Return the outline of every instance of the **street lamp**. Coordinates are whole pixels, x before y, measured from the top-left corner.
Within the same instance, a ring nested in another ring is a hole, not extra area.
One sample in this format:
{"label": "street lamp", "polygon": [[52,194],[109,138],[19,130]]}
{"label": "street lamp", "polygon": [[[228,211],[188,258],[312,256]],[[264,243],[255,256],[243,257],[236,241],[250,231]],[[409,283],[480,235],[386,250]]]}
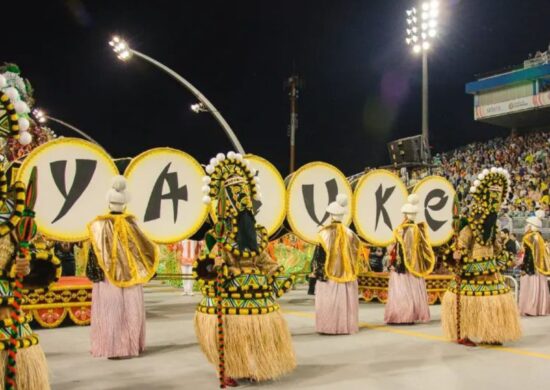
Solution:
{"label": "street lamp", "polygon": [[41,124],[45,123],[49,120],[55,122],[76,133],[83,137],[91,142],[101,146],[100,144],[85,132],[70,124],[64,121],[54,117],[47,115],[43,110],[39,109],[34,109],[33,114],[34,118]]}
{"label": "street lamp", "polygon": [[234,148],[241,154],[246,154],[240,142],[227,122],[220,113],[208,99],[196,88],[189,82],[180,75],[170,68],[156,60],[130,47],[126,41],[115,35],[109,43],[119,60],[126,61],[135,56],[142,58],[167,73],[188,89],[199,101],[194,109],[194,105],[192,105],[191,109],[196,112],[209,111],[215,118],[222,127],[229,138]]}
{"label": "street lamp", "polygon": [[205,105],[201,102],[193,104],[190,107],[193,112],[197,113],[204,112],[208,112],[208,110]]}
{"label": "street lamp", "polygon": [[437,0],[423,2],[418,8],[414,7],[406,11],[406,44],[411,47],[414,54],[422,54],[422,132],[423,140],[429,153],[428,109],[428,52],[433,46],[432,42],[437,36],[439,9],[439,4]]}

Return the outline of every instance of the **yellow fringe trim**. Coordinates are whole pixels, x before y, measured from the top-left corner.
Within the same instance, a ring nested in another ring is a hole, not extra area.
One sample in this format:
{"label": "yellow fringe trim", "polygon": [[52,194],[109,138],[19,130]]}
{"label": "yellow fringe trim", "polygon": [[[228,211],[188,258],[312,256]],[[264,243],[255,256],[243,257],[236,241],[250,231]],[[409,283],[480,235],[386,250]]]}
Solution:
{"label": "yellow fringe trim", "polygon": [[[512,294],[502,294],[500,295],[483,297],[467,296],[461,296],[460,302],[461,308],[461,338],[467,337],[476,342],[497,343],[518,340],[522,334],[519,315],[516,303]],[[443,331],[446,337],[452,340],[456,340],[457,336],[456,331],[456,294],[447,291],[442,299],[441,318]]]}
{"label": "yellow fringe trim", "polygon": [[[234,378],[252,378],[258,381],[264,381],[278,378],[294,370],[296,366],[296,361],[290,333],[285,318],[278,311],[269,314],[245,316],[230,315],[224,316],[225,362],[227,376]],[[196,312],[194,320],[195,331],[201,347],[209,362],[218,367],[217,316]]]}
{"label": "yellow fringe trim", "polygon": [[[39,344],[28,348],[19,349],[17,353],[17,363],[16,367],[17,371],[16,381],[18,390],[50,390],[48,374],[48,369],[44,353]],[[6,363],[8,355],[7,350],[0,352],[0,388],[4,389],[4,382]]]}

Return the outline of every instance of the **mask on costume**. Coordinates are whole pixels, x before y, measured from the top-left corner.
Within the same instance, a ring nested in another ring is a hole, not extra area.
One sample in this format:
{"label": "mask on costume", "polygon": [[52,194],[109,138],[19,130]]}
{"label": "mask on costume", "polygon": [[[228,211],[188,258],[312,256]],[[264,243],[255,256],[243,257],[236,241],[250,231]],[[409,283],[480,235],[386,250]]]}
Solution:
{"label": "mask on costume", "polygon": [[[213,205],[215,209],[215,216],[217,220],[214,228],[217,239],[225,242],[224,247],[237,255],[241,255],[245,257],[257,255],[263,248],[264,241],[268,242],[266,234],[256,223],[253,211],[253,199],[260,200],[259,186],[255,171],[250,168],[249,163],[243,159],[242,155],[229,152],[227,157],[223,154],[219,154],[214,158],[210,160],[210,164],[205,168],[208,175],[204,177],[203,198],[204,203]],[[259,240],[262,244],[260,249]]]}
{"label": "mask on costume", "polygon": [[469,210],[468,221],[472,229],[474,237],[479,244],[483,245],[487,245],[493,242],[496,236],[498,213],[505,201],[510,187],[509,182],[509,173],[505,169],[493,167],[491,170],[486,169],[480,173],[470,189],[472,195],[473,201]]}

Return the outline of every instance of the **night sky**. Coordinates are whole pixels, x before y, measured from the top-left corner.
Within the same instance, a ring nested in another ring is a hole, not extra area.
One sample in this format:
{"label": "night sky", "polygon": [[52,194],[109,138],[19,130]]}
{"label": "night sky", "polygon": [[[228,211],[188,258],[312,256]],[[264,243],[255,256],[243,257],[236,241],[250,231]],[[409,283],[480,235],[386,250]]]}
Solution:
{"label": "night sky", "polygon": [[[283,81],[295,71],[305,80],[298,104],[297,165],[317,160],[333,163],[350,176],[366,167],[388,163],[386,141],[421,133],[421,62],[405,44],[405,10],[415,2],[390,0],[330,1],[279,0],[187,1],[7,1],[2,4],[4,38],[0,50],[0,61],[16,62],[34,87],[37,104],[53,116],[67,121],[86,131],[103,145],[113,157],[133,156],[156,146],[171,146],[187,152],[203,163],[218,152],[230,150],[231,144],[213,117],[209,113],[195,114],[188,107],[196,101],[191,94],[164,73],[138,58],[124,64],[117,60],[107,43],[112,34],[123,36],[134,47],[171,67],[190,81],[211,100],[236,132],[247,152],[263,156],[277,165],[283,175],[288,174],[288,142],[289,104]],[[471,141],[507,134],[507,130],[473,122],[473,97],[464,93],[464,83],[474,80],[474,74],[521,63],[528,53],[546,49],[550,40],[548,25],[548,0],[440,0],[442,11],[438,40],[429,60],[431,141],[434,151],[444,151]],[[52,128],[64,135],[72,135],[52,123]]]}

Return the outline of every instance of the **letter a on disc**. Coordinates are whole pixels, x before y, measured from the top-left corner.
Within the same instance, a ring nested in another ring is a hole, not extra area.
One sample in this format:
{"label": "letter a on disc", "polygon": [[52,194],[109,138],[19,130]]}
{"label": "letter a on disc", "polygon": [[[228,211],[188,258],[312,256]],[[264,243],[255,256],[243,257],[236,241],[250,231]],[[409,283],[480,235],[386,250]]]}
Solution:
{"label": "letter a on disc", "polygon": [[387,170],[380,169],[369,172],[360,178],[355,189],[355,195],[353,201],[353,219],[358,232],[361,236],[370,243],[377,246],[388,246],[393,240],[393,231],[403,220],[403,216],[401,212],[401,207],[406,203],[408,194],[406,187],[398,176]]}
{"label": "letter a on disc", "polygon": [[80,241],[88,238],[87,224],[97,216],[108,212],[108,204],[106,200],[106,195],[111,185],[112,178],[118,174],[118,170],[111,158],[102,148],[97,145],[81,139],[73,138],[60,138],[39,146],[26,157],[18,173],[18,180],[27,183],[33,167],[37,166],[37,201],[35,207],[37,228],[41,233],[52,239],[62,241]]}
{"label": "letter a on disc", "polygon": [[130,201],[128,205],[128,211],[134,215],[143,230],[149,238],[158,243],[173,243],[188,238],[200,229],[207,217],[208,207],[202,203],[202,179],[205,174],[199,163],[192,157],[186,153],[172,148],[154,148],[143,153],[134,158],[128,166],[125,172],[128,182],[128,190],[130,194]]}

